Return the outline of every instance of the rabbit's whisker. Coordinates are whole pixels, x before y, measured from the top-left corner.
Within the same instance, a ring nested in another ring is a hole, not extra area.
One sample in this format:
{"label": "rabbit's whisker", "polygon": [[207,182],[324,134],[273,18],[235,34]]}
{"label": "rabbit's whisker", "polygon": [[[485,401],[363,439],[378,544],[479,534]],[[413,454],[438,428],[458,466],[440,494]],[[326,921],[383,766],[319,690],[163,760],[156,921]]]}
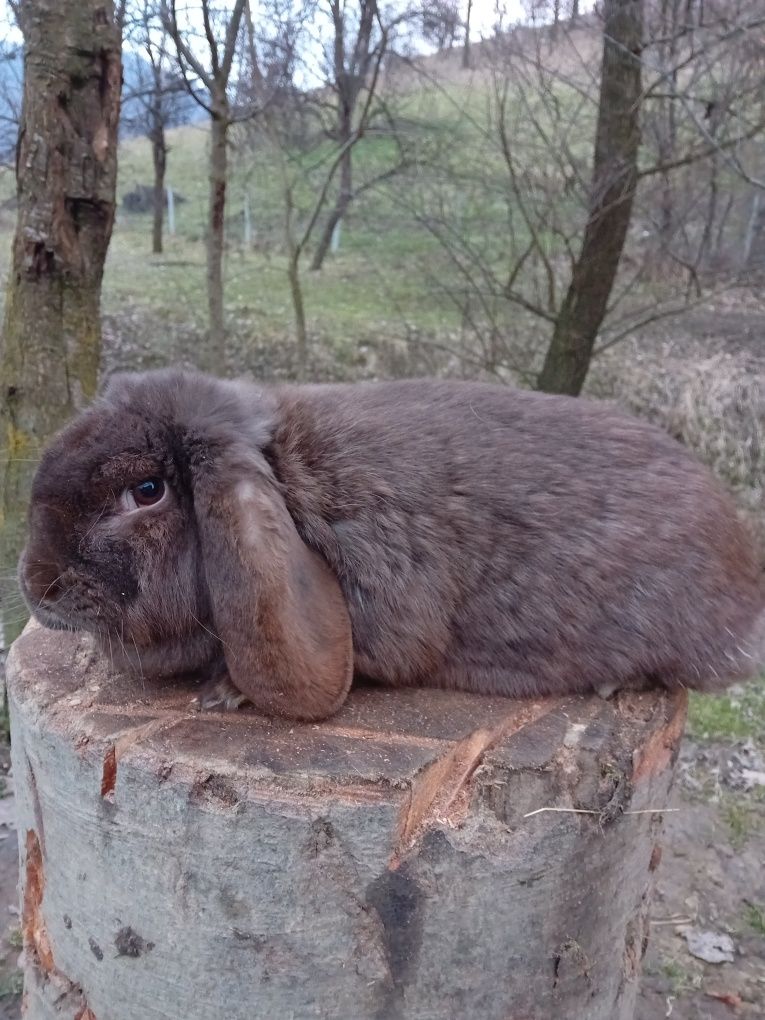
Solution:
{"label": "rabbit's whisker", "polygon": [[82,537],[78,545],[78,550],[81,554],[83,550],[83,544],[96,527],[106,511],[110,501],[108,497],[105,501],[101,510],[91,526]]}
{"label": "rabbit's whisker", "polygon": [[[57,583],[63,575],[61,572],[57,577],[54,578],[46,588],[41,597],[37,603],[37,608],[42,608],[42,605],[48,593]],[[64,595],[69,594],[72,590],[71,586],[67,591],[63,593]]]}
{"label": "rabbit's whisker", "polygon": [[137,644],[134,637],[131,636],[131,639],[134,646],[139,668],[139,674],[141,679],[142,685],[142,689],[145,695],[146,690],[145,679],[142,667],[141,659]]}
{"label": "rabbit's whisker", "polygon": [[123,655],[123,659],[129,662],[131,657],[128,655],[126,647],[123,638],[123,636],[115,634],[115,637],[119,643]]}
{"label": "rabbit's whisker", "polygon": [[108,651],[111,668],[111,673],[115,673],[112,642],[111,635],[107,630],[106,635],[108,643]]}
{"label": "rabbit's whisker", "polygon": [[202,623],[195,615],[189,607],[188,610],[189,614],[194,621],[196,623],[206,632],[211,636],[220,642],[220,643],[225,649],[226,645],[225,643],[221,638]]}

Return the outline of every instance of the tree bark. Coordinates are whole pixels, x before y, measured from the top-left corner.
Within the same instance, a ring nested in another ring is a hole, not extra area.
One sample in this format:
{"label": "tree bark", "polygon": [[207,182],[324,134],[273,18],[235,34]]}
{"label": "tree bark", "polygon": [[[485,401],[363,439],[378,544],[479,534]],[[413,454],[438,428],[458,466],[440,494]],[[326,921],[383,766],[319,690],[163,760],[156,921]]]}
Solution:
{"label": "tree bark", "polygon": [[[678,78],[677,61],[677,47],[681,30],[680,0],[662,0],[659,10],[659,23],[656,33],[662,41],[659,47],[659,52],[662,70],[666,76],[667,96],[659,101],[658,115],[658,163],[670,165],[675,158],[677,145],[676,98]],[[661,188],[659,234],[659,252],[662,259],[668,263],[675,232],[675,198],[673,176],[669,169],[661,173]]]}
{"label": "tree bark", "polygon": [[299,252],[293,251],[290,256],[288,267],[288,275],[295,319],[296,343],[298,356],[297,377],[301,380],[305,378],[307,366],[307,335],[305,311],[299,268]]}
{"label": "tree bark", "polygon": [[[111,0],[21,0],[19,18],[25,41],[25,83],[17,168],[18,215],[0,346],[0,427],[4,441],[0,445],[0,560],[6,573],[13,568],[23,543],[25,511],[32,475],[41,446],[65,420],[95,394],[101,346],[100,297],[102,274],[115,212],[116,152],[121,82],[120,30]],[[9,617],[5,617],[6,639],[14,629]]]}
{"label": "tree bark", "polygon": [[715,153],[711,158],[709,164],[709,179],[707,201],[707,210],[696,259],[697,266],[710,263],[714,257],[713,240],[718,217],[720,190],[719,182],[720,168],[719,154]]}
{"label": "tree bark", "polygon": [[209,222],[207,242],[207,284],[210,330],[210,350],[217,363],[222,366],[225,359],[225,333],[223,283],[223,256],[225,240],[225,208],[227,181],[227,138],[229,123],[225,114],[215,113],[211,119],[211,150],[210,159]]}
{"label": "tree bark", "polygon": [[744,248],[744,266],[747,271],[762,273],[765,269],[765,203],[762,199],[760,191],[756,190],[753,196],[751,211],[747,226]]}
{"label": "tree bark", "polygon": [[[337,200],[321,235],[310,267],[313,272],[321,269],[325,258],[330,248],[333,233],[337,225],[344,217],[352,200],[352,150],[350,145],[343,156],[340,168],[340,185]],[[344,110],[341,116],[340,139],[339,144],[348,144],[352,130],[350,113]]]}
{"label": "tree bark", "polygon": [[571,281],[556,320],[551,341],[537,384],[540,390],[578,396],[586,378],[595,341],[606,312],[630,222],[637,181],[637,165],[640,142],[641,60],[643,13],[643,0],[605,0],[603,57],[590,206],[582,247],[573,269]]}
{"label": "tree bark", "polygon": [[613,699],[575,697],[518,701],[455,692],[374,687],[354,689],[337,717],[318,724],[269,722],[246,710],[233,718],[189,711],[194,682],[165,686],[113,674],[83,636],[30,629],[13,648],[7,667],[20,850],[26,1017],[30,1020],[135,1020],[144,1018],[254,1020],[433,1020],[633,1020],[661,843],[662,811],[667,803],[685,717],[686,692],[623,692]]}
{"label": "tree bark", "polygon": [[361,0],[358,29],[352,46],[347,38],[348,30],[344,6],[335,0],[331,4],[334,30],[333,49],[333,85],[338,95],[337,120],[337,143],[339,147],[347,146],[340,164],[340,186],[336,202],[328,218],[320,238],[310,268],[313,272],[320,270],[331,245],[333,233],[337,225],[344,217],[353,198],[352,179],[352,140],[354,113],[374,59],[373,33],[377,8],[376,0]]}
{"label": "tree bark", "polygon": [[[174,43],[185,86],[190,94],[209,114],[211,122],[211,143],[209,177],[209,209],[206,245],[207,267],[206,273],[210,335],[207,356],[212,364],[222,370],[225,359],[225,333],[223,275],[224,225],[227,178],[227,145],[228,131],[234,119],[227,92],[247,0],[234,0],[224,19],[222,9],[218,7],[216,15],[212,0],[201,0],[201,14],[208,46],[209,66],[205,65],[177,21],[175,0],[161,0],[160,13],[163,26]],[[202,82],[206,94],[204,100],[192,81]],[[242,119],[241,110],[237,118]]]}
{"label": "tree bark", "polygon": [[154,173],[153,204],[152,250],[154,254],[161,254],[163,250],[163,229],[165,201],[165,180],[167,152],[163,119],[160,113],[155,119],[152,135],[152,153]]}
{"label": "tree bark", "polygon": [[470,50],[471,40],[470,36],[471,28],[472,0],[468,0],[466,14],[465,22],[464,39],[462,55],[462,69],[469,69],[471,65]]}

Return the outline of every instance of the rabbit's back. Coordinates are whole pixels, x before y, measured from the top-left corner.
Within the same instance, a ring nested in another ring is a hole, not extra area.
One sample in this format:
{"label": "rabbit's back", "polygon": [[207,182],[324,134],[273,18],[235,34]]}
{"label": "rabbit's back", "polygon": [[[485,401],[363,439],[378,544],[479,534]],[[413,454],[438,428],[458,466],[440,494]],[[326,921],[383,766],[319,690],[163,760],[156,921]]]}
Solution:
{"label": "rabbit's back", "polygon": [[752,545],[727,496],[703,467],[660,430],[601,405],[481,384],[414,381],[391,383],[285,389],[277,394],[277,427],[271,453],[292,514],[305,540],[323,553],[337,573],[350,609],[358,671],[393,683],[429,682],[523,695],[658,679],[670,685],[721,686],[752,671],[754,651],[747,642],[763,600]]}

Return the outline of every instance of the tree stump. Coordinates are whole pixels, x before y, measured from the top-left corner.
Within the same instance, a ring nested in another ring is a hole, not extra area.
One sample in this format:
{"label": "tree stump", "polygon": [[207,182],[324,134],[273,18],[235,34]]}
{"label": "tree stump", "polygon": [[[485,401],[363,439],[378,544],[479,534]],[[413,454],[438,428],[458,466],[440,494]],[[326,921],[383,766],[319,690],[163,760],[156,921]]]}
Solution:
{"label": "tree stump", "polygon": [[245,710],[231,715],[196,713],[191,685],[158,686],[113,675],[85,637],[29,627],[13,648],[7,667],[21,859],[26,1020],[313,1020],[627,1020],[633,1016],[662,817],[685,716],[685,698],[660,693],[518,701],[428,690],[355,689],[340,714],[325,723],[301,725],[259,717]]}

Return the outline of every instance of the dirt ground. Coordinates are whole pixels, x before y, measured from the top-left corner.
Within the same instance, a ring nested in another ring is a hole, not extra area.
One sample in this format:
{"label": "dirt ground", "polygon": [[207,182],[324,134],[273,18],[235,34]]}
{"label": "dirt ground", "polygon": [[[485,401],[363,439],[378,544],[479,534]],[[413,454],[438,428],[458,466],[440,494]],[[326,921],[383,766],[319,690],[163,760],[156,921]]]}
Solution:
{"label": "dirt ground", "polygon": [[[672,804],[677,810],[666,814],[662,856],[651,914],[651,937],[645,961],[637,1020],[720,1020],[765,1018],[765,786],[745,791],[747,764],[762,765],[762,758],[751,742],[698,744],[685,739]],[[734,962],[706,963],[692,955],[683,935],[687,930],[731,936]]]}

